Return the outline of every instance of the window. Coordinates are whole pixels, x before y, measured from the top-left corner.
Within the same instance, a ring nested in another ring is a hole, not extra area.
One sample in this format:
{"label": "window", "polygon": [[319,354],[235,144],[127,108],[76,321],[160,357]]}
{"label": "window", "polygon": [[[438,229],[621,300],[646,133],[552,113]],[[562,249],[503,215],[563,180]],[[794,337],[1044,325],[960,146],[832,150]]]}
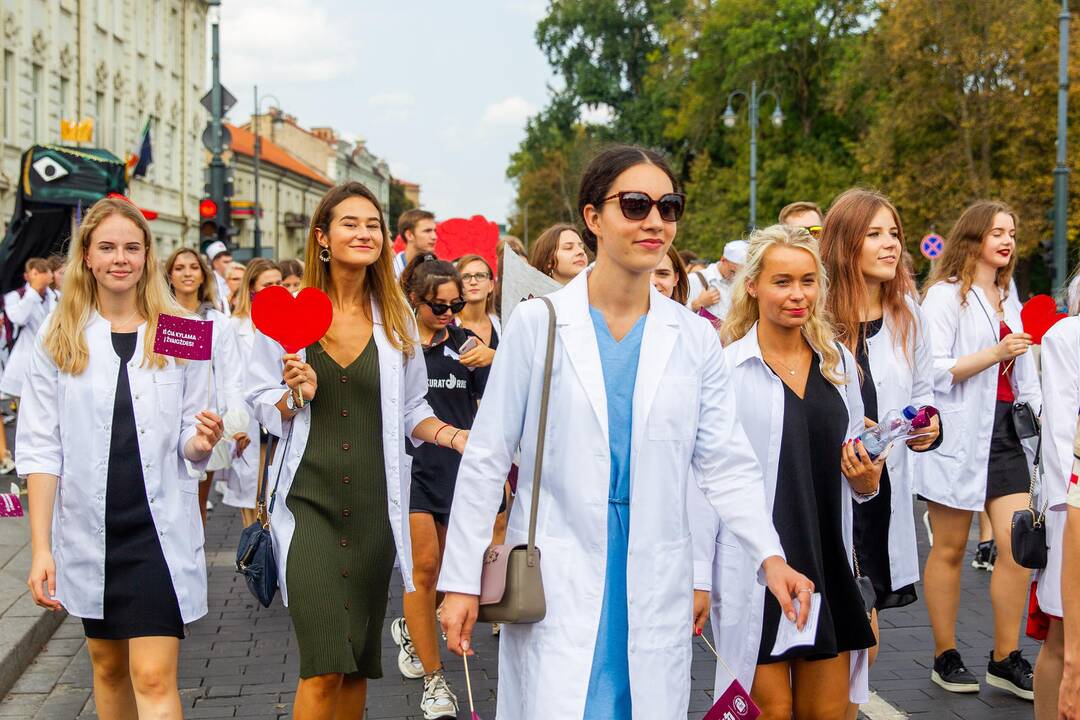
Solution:
{"label": "window", "polygon": [[6,49],[3,53],[3,64],[1,77],[2,83],[2,96],[0,96],[0,128],[3,140],[11,140],[14,132],[14,54]]}
{"label": "window", "polygon": [[124,122],[122,106],[120,98],[114,95],[113,102],[112,129],[112,148],[113,152],[123,159],[125,156],[125,151],[123,146],[124,138]]}
{"label": "window", "polygon": [[46,104],[44,94],[44,70],[42,66],[36,64],[32,65],[32,95],[31,99],[32,119],[32,138],[35,143],[45,139],[43,135],[45,128],[44,108]]}
{"label": "window", "polygon": [[134,44],[139,55],[145,57],[147,53],[147,40],[149,37],[147,30],[147,22],[146,3],[142,0],[138,0],[135,4],[135,30],[132,35]]}
{"label": "window", "polygon": [[171,40],[171,35],[167,37],[164,31],[163,24],[163,15],[162,0],[153,0],[152,11],[152,33],[151,37],[157,39],[164,39],[153,42],[154,58],[157,64],[163,65],[163,45]]}
{"label": "window", "polygon": [[77,121],[78,119],[72,112],[70,84],[70,78],[65,76],[61,76],[59,84],[59,102],[58,106],[60,110],[61,118],[71,121]]}
{"label": "window", "polygon": [[104,145],[106,136],[105,127],[105,97],[103,92],[95,92],[94,115],[93,119],[96,125],[94,138],[96,142],[99,146]]}
{"label": "window", "polygon": [[[181,40],[175,32],[171,32],[167,34],[169,45],[170,54],[169,59],[172,71],[177,74],[181,73],[183,62],[181,50]],[[170,22],[169,27],[183,32],[183,25],[179,17],[178,9],[172,8],[170,15]]]}

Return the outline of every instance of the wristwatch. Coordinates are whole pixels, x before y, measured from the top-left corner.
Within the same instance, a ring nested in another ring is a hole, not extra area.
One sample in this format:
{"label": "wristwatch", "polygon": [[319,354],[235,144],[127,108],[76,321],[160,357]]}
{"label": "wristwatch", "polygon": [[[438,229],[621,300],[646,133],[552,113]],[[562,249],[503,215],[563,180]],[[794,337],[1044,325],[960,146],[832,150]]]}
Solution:
{"label": "wristwatch", "polygon": [[290,388],[288,392],[285,400],[287,409],[291,412],[296,412],[298,409],[296,403],[296,392]]}

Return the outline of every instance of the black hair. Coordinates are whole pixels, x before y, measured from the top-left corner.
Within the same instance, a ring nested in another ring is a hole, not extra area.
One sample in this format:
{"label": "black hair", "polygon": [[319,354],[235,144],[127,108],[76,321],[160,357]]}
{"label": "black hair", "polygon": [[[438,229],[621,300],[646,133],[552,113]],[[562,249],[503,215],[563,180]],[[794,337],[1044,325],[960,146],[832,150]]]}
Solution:
{"label": "black hair", "polygon": [[414,257],[405,268],[401,276],[401,286],[410,304],[415,304],[413,297],[418,301],[430,300],[432,296],[436,293],[439,286],[447,282],[455,282],[460,296],[464,296],[463,284],[457,268],[450,262],[438,259],[434,254],[424,253]]}
{"label": "black hair", "polygon": [[[656,166],[669,177],[674,190],[678,191],[679,187],[676,177],[661,154],[653,150],[633,145],[616,145],[605,149],[593,158],[583,173],[579,187],[578,202],[578,215],[584,222],[584,210],[587,205],[600,207],[618,176],[631,167],[644,163]],[[597,239],[585,223],[582,234],[583,241],[590,251],[595,253],[597,249]]]}

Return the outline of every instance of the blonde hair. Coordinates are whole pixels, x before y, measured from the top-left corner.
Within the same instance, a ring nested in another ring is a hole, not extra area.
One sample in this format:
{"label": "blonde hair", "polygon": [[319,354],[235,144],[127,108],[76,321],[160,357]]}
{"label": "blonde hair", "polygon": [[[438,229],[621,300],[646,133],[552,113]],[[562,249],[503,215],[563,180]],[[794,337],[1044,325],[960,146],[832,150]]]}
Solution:
{"label": "blonde hair", "polygon": [[746,261],[733,281],[733,297],[731,307],[723,322],[722,337],[725,346],[744,337],[759,320],[759,310],[756,298],[751,297],[747,289],[747,282],[759,280],[768,251],[775,247],[787,247],[802,250],[810,254],[815,263],[820,289],[814,303],[810,306],[807,320],[801,329],[802,335],[812,349],[822,356],[820,367],[823,376],[835,385],[845,384],[848,380],[836,370],[842,363],[842,356],[835,338],[835,332],[829,320],[827,308],[828,279],[818,248],[818,242],[804,228],[785,225],[773,225],[756,231],[749,237]]}
{"label": "blonde hair", "polygon": [[188,315],[172,297],[159,266],[150,229],[141,212],[125,198],[104,198],[93,205],[83,219],[77,238],[70,243],[64,289],[44,339],[44,347],[60,371],[72,375],[80,375],[89,365],[89,350],[84,331],[90,319],[92,310],[99,310],[96,279],[86,263],[87,252],[94,232],[107,217],[118,215],[132,222],[141,231],[146,255],[145,266],[136,286],[136,308],[146,321],[142,366],[160,369],[168,365],[167,357],[152,352],[158,316],[162,314]]}
{"label": "blonde hair", "polygon": [[216,282],[213,278],[212,272],[204,257],[196,249],[182,247],[174,251],[165,262],[163,270],[166,283],[168,284],[173,295],[175,298],[175,289],[172,285],[171,274],[178,258],[184,254],[190,254],[196,259],[202,274],[202,281],[197,291],[197,299],[200,304],[207,303],[217,306]]}
{"label": "blonde hair", "polygon": [[334,209],[342,202],[351,197],[361,197],[371,202],[377,211],[382,237],[382,248],[379,256],[373,264],[367,267],[363,291],[366,299],[373,298],[380,310],[384,332],[391,346],[407,357],[412,357],[417,336],[413,312],[401,289],[393,267],[393,252],[382,207],[373,193],[362,183],[351,181],[334,186],[324,195],[313,213],[306,246],[302,288],[312,287],[328,292],[333,280],[330,271],[330,263],[322,261],[319,256],[322,249],[316,238],[316,230],[328,237]]}
{"label": "blonde hair", "polygon": [[241,283],[237,289],[234,299],[235,304],[232,313],[234,317],[247,318],[251,315],[252,295],[254,291],[254,286],[259,276],[265,272],[272,270],[280,271],[280,267],[274,262],[266,258],[253,258],[247,265]]}

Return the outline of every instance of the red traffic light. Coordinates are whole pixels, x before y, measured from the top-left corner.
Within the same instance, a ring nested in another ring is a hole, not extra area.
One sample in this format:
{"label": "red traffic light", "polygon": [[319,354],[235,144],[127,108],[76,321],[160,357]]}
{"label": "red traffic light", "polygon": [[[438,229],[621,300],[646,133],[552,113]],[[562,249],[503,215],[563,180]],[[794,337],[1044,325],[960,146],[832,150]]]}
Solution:
{"label": "red traffic light", "polygon": [[210,198],[203,198],[199,204],[199,213],[201,218],[211,218],[216,217],[218,210],[218,206],[216,202]]}

